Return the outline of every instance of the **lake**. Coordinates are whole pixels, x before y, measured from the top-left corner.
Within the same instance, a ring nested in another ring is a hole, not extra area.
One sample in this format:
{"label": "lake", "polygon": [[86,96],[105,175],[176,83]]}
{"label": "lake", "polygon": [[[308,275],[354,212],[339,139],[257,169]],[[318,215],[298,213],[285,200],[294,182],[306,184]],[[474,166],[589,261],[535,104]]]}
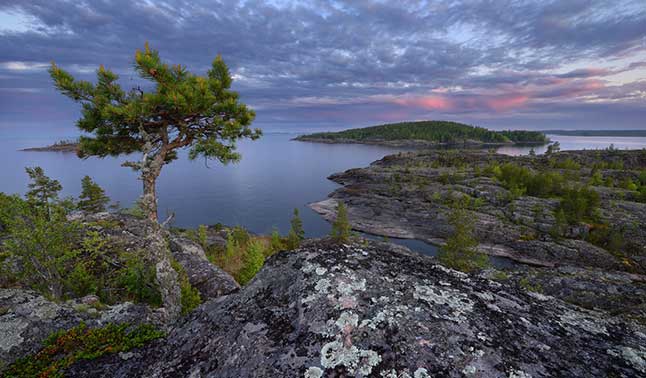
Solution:
{"label": "lake", "polygon": [[[351,168],[366,166],[388,154],[396,153],[404,149],[352,144],[322,144],[290,141],[296,134],[267,133],[259,141],[243,141],[238,145],[243,157],[240,163],[226,166],[201,160],[189,161],[185,153],[180,155],[180,159],[165,167],[158,181],[158,190],[160,218],[173,211],[176,215],[175,225],[181,227],[194,227],[200,224],[212,224],[241,225],[256,233],[270,233],[274,227],[284,234],[288,232],[290,220],[294,207],[300,210],[307,236],[314,237],[329,234],[330,225],[307,207],[308,203],[323,199],[338,186],[325,178],[331,174]],[[80,160],[72,153],[48,152],[23,152],[19,149],[49,145],[61,138],[4,137],[0,138],[0,157],[3,166],[0,172],[0,192],[24,194],[27,189],[28,178],[24,171],[25,166],[42,166],[48,176],[61,181],[64,196],[78,196],[81,178],[87,174],[104,188],[111,199],[125,207],[130,206],[141,194],[141,186],[134,171],[119,166],[126,157]],[[621,149],[629,148],[634,149],[646,148],[646,138],[550,136],[552,140],[559,141],[562,149],[604,148],[612,144]],[[401,243],[421,252],[435,254],[435,247],[413,240]],[[527,154],[531,147],[503,147],[499,151],[510,155]],[[536,147],[536,153],[542,153],[546,147]]]}

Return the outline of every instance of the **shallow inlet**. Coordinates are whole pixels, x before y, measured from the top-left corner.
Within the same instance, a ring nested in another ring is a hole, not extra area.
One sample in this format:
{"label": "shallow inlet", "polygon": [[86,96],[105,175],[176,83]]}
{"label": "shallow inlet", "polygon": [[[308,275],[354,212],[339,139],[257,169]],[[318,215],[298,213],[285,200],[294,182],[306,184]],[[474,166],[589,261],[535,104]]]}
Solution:
{"label": "shallow inlet", "polygon": [[[407,247],[412,251],[425,255],[435,257],[439,254],[439,246],[415,239],[387,238],[390,242]],[[511,268],[520,264],[509,258],[497,256],[488,256],[492,266],[499,269]],[[358,234],[368,239],[375,240],[383,240],[382,236],[375,235],[362,232]]]}

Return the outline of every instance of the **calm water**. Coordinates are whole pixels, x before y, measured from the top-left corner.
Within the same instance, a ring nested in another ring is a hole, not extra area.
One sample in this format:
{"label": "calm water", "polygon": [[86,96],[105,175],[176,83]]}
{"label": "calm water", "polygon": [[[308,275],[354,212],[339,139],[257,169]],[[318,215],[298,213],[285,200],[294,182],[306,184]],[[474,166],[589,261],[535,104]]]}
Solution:
{"label": "calm water", "polygon": [[[326,179],[329,174],[351,168],[366,166],[373,161],[402,150],[378,146],[318,144],[292,141],[293,134],[267,134],[257,141],[243,141],[238,147],[244,158],[239,164],[223,166],[214,162],[188,161],[185,156],[165,167],[158,181],[159,210],[163,218],[167,212],[176,212],[176,225],[182,227],[194,227],[200,224],[213,224],[242,225],[257,233],[269,233],[274,226],[282,233],[287,233],[293,208],[299,208],[307,235],[313,237],[328,234],[331,226],[307,207],[308,203],[326,198],[338,185]],[[111,198],[123,206],[129,206],[140,196],[141,188],[136,173],[119,165],[128,158],[92,158],[81,160],[71,153],[17,151],[22,148],[49,145],[61,137],[46,139],[12,138],[4,136],[0,140],[0,192],[24,194],[28,180],[24,170],[24,166],[41,166],[50,177],[58,179],[64,187],[63,195],[77,196],[80,191],[80,180],[85,175],[89,175],[104,188]],[[618,148],[646,148],[646,138],[613,138],[550,136],[554,140],[559,140],[562,149],[604,148],[612,143]],[[415,250],[431,254],[435,253],[435,247],[413,240],[402,242]],[[500,152],[513,155],[528,154],[530,147],[504,147]],[[537,147],[538,154],[546,148]]]}

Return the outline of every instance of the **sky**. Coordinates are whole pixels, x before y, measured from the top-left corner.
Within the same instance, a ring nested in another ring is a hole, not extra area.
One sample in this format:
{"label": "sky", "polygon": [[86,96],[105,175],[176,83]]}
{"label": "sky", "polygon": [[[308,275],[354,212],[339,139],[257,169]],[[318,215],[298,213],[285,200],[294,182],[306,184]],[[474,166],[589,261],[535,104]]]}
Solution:
{"label": "sky", "polygon": [[118,73],[124,88],[140,82],[132,69],[135,49],[141,49],[146,41],[169,63],[184,65],[197,74],[205,74],[216,54],[221,54],[233,74],[235,91],[257,112],[255,126],[271,131],[299,131],[334,130],[392,122],[431,119],[456,121],[496,129],[646,129],[646,0],[579,0],[533,1],[482,0],[448,1],[393,1],[185,0],[147,1],[123,0],[0,0],[0,131],[56,129],[73,131],[80,106],[56,92],[46,71],[52,60],[79,78],[92,80],[100,63]]}

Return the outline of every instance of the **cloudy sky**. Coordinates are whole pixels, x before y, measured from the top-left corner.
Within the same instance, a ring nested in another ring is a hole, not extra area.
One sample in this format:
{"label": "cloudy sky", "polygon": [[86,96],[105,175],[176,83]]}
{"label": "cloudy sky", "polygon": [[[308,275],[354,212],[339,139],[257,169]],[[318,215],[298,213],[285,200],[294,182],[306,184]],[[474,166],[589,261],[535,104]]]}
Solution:
{"label": "cloudy sky", "polygon": [[83,79],[91,79],[100,63],[119,73],[124,87],[138,82],[132,70],[133,52],[147,41],[170,63],[181,63],[197,73],[204,73],[215,55],[221,53],[234,74],[234,87],[257,112],[256,126],[269,130],[299,130],[336,129],[405,120],[448,119],[494,128],[567,128],[646,129],[646,0],[574,0],[538,1],[474,0],[456,1],[387,1],[189,0],[145,1],[123,0],[0,0],[0,129],[50,127],[72,129],[79,107],[54,91],[46,70],[52,60]]}

